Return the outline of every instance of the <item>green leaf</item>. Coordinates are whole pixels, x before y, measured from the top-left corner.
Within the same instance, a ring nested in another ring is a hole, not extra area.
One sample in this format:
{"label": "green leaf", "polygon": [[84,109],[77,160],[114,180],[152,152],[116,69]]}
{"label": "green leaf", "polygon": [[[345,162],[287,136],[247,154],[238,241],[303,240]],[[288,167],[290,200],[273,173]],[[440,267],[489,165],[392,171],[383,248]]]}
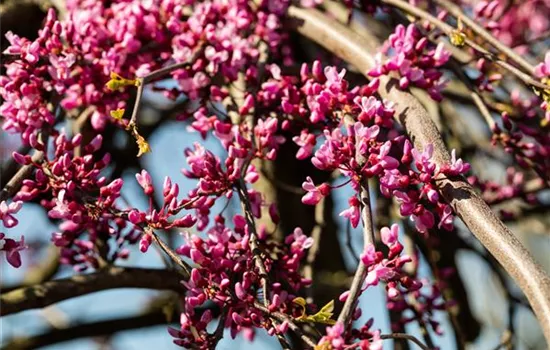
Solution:
{"label": "green leaf", "polygon": [[332,319],[334,308],[334,300],[332,300],[324,306],[322,307],[320,311],[313,315],[306,315],[305,309],[306,303],[305,299],[298,297],[293,300],[293,302],[299,305],[303,308],[303,312],[301,316],[295,319],[302,322],[310,322],[326,324],[331,325],[335,325],[336,321]]}
{"label": "green leaf", "polygon": [[116,91],[121,89],[126,86],[138,86],[140,85],[140,81],[136,79],[127,79],[122,77],[116,73],[115,72],[111,72],[110,77],[111,78],[106,84],[107,88],[113,91]]}
{"label": "green leaf", "polygon": [[110,114],[113,119],[120,121],[124,115],[125,109],[118,109],[110,111]]}

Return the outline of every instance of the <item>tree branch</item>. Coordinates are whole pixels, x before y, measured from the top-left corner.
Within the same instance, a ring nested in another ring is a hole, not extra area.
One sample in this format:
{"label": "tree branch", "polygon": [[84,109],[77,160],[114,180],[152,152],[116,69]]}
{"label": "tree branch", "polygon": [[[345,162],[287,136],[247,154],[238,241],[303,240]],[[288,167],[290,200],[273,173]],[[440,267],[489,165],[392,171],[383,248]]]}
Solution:
{"label": "tree branch", "polygon": [[430,348],[424,344],[417,338],[411,335],[403,333],[394,333],[390,334],[384,334],[379,337],[382,339],[404,339],[412,342],[419,346],[422,350],[430,350]]}
{"label": "tree branch", "polygon": [[32,309],[41,308],[68,299],[104,290],[119,288],[130,288],[163,289],[178,291],[183,291],[183,287],[180,282],[181,277],[177,272],[168,270],[135,268],[111,267],[88,275],[77,275],[66,279],[49,281],[39,285],[17,289],[0,296],[0,317]]}
{"label": "tree branch", "polygon": [[28,349],[35,349],[76,339],[110,335],[117,332],[142,328],[165,324],[175,321],[175,319],[167,320],[167,314],[160,308],[148,312],[116,319],[80,324],[68,328],[60,329],[52,329],[51,331],[31,337],[18,337],[13,339],[4,345],[3,349],[19,350]]}
{"label": "tree branch", "polygon": [[[441,176],[436,183],[439,191],[471,231],[514,279],[528,298],[543,329],[546,339],[550,344],[550,279],[539,264],[535,261],[530,253],[507,227],[503,224],[471,186],[462,178],[448,178]],[[288,10],[290,18],[289,25],[294,25],[297,32],[316,42],[357,68],[365,75],[375,64],[373,53],[380,44],[375,37],[365,40],[351,30],[313,9],[302,9],[292,6]],[[440,166],[450,163],[449,153],[436,127],[428,114],[416,98],[406,91],[399,91],[397,81],[384,76],[380,80],[379,92],[382,97],[396,102],[396,116],[417,148],[421,150],[430,143],[434,146],[433,161]]]}
{"label": "tree branch", "polygon": [[[510,72],[525,83],[525,84],[534,86],[544,90],[549,88],[549,86],[540,82],[532,77],[534,69],[534,67],[524,60],[524,62],[528,66],[520,65],[530,73],[528,74],[512,65],[506,61],[500,59],[482,46],[478,44],[473,40],[466,38],[464,43],[481,54],[487,59],[491,61]],[[452,26],[423,10],[403,0],[380,0],[385,4],[398,8],[416,17],[426,20],[444,32],[448,36],[452,35],[455,30]],[[506,55],[510,58],[516,58],[519,57],[515,54],[511,57],[507,51]],[[503,47],[507,47],[499,43],[498,40],[493,37],[496,42],[500,44],[499,49]],[[513,52],[509,47],[508,50]],[[489,33],[485,32],[490,36],[492,37]]]}
{"label": "tree branch", "polygon": [[472,31],[481,37],[513,61],[532,75],[534,71],[534,66],[512,49],[502,43],[484,28],[463,13],[460,7],[447,0],[435,0],[435,2],[452,15],[458,19],[462,20]]}
{"label": "tree branch", "polygon": [[[345,328],[349,325],[359,297],[362,291],[362,286],[366,277],[368,272],[368,268],[360,258],[359,263],[350,288],[350,293],[344,304],[343,308],[338,318],[338,322],[342,322]],[[360,196],[362,208],[363,234],[364,246],[365,250],[369,246],[375,244],[374,232],[369,191],[368,180],[364,179],[361,185],[361,192]]]}

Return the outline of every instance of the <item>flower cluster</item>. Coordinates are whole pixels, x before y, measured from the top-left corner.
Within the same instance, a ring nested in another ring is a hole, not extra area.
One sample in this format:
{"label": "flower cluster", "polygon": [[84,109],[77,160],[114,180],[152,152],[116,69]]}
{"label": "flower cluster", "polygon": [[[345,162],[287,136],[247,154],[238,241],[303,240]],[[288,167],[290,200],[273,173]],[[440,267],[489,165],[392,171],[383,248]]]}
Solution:
{"label": "flower cluster", "polygon": [[[149,197],[149,207],[147,211],[140,211],[134,208],[128,212],[128,220],[133,224],[139,227],[147,227],[151,229],[159,229],[168,230],[174,228],[188,228],[193,226],[196,222],[196,218],[189,214],[179,218],[172,218],[186,207],[187,202],[184,200],[178,200],[179,191],[179,187],[177,183],[173,183],[169,177],[166,177],[163,186],[163,202],[161,207],[157,209],[153,209],[154,197],[154,188],[152,182],[152,178],[146,170],[142,170],[142,172],[136,175],[136,180],[142,188],[146,196]],[[141,247],[142,251],[146,251],[150,242],[148,235],[142,236]]]}
{"label": "flower cluster", "polygon": [[[210,349],[214,344],[215,336],[208,333],[206,328],[211,317],[209,311],[199,316],[195,310],[209,301],[227,311],[227,318],[224,326],[230,329],[233,337],[242,332],[250,341],[254,336],[255,328],[265,328],[271,336],[276,333],[284,334],[289,324],[276,324],[260,309],[253,306],[256,299],[266,300],[270,311],[278,311],[298,315],[298,309],[293,301],[297,297],[300,290],[311,283],[300,275],[300,262],[313,242],[303,234],[300,229],[296,229],[293,235],[289,235],[284,245],[268,241],[265,232],[259,232],[260,253],[251,250],[249,243],[251,233],[244,217],[237,215],[233,217],[233,229],[227,227],[223,218],[218,216],[214,225],[207,232],[207,237],[203,239],[197,235],[185,234],[186,243],[179,248],[177,252],[191,259],[197,266],[191,272],[191,278],[183,284],[188,290],[185,300],[180,330],[171,329],[170,333],[176,338],[175,343],[182,346],[188,347],[192,344],[201,349]],[[261,254],[262,260],[269,276],[269,295],[259,294],[262,290],[262,276],[256,265],[254,254]]]}
{"label": "flower cluster", "polygon": [[506,168],[505,184],[501,184],[495,181],[487,180],[482,180],[475,176],[468,177],[468,182],[482,191],[482,195],[485,201],[492,206],[511,199],[520,198],[529,204],[537,204],[539,201],[536,194],[531,192],[531,188],[544,188],[544,183],[542,179],[535,179],[528,182],[525,179],[525,175],[512,167]]}
{"label": "flower cluster", "polygon": [[[34,164],[29,156],[15,155],[15,159],[24,165],[33,165],[36,169],[33,180],[25,180],[21,189],[14,198],[25,202],[39,199],[42,206],[47,209],[49,218],[62,221],[59,226],[60,230],[52,235],[52,241],[57,246],[62,247],[61,262],[72,265],[80,270],[90,267],[98,267],[100,258],[112,261],[119,257],[126,258],[129,252],[121,248],[125,242],[135,243],[136,239],[133,229],[126,233],[126,221],[116,216],[116,202],[119,197],[123,182],[120,178],[110,182],[100,172],[111,162],[108,153],[100,159],[95,159],[94,154],[101,148],[102,136],[98,134],[87,146],[82,146],[82,136],[79,134],[70,139],[62,132],[54,140],[53,158],[47,158],[42,162]],[[96,245],[100,242],[105,242],[110,239],[118,241],[114,251],[99,252]],[[52,199],[40,199],[43,195],[50,194]],[[77,156],[75,152],[81,152],[82,156]]]}
{"label": "flower cluster", "polygon": [[[284,41],[286,36],[281,30],[282,26],[280,18],[270,7],[283,6],[283,2],[274,2],[262,1],[255,11],[248,2],[235,0],[231,1],[214,0],[199,3],[193,7],[192,15],[185,21],[181,21],[181,16],[173,15],[167,20],[167,27],[173,35],[172,46],[173,57],[176,62],[186,62],[200,46],[204,48],[204,55],[194,63],[190,69],[176,71],[172,75],[178,82],[182,92],[194,99],[202,95],[211,93],[210,82],[213,77],[220,75],[229,82],[237,80],[239,72],[245,72],[246,77],[252,81],[257,80],[258,76],[256,65],[263,50],[260,43],[265,43],[266,49],[276,55],[286,51]],[[285,11],[282,7],[279,11]]]}
{"label": "flower cluster", "polygon": [[325,335],[320,340],[316,348],[320,350],[343,350],[353,348],[353,349],[370,350],[382,350],[383,348],[379,330],[373,331],[371,330],[373,319],[371,319],[359,329],[353,329],[353,331],[347,334],[353,334],[347,337],[344,327],[342,323],[337,323],[331,327],[327,327]]}
{"label": "flower cluster", "polygon": [[[501,144],[506,152],[512,154],[518,165],[527,169],[532,168],[539,175],[541,179],[546,179],[550,178],[550,161],[548,157],[550,154],[550,137],[544,128],[537,128],[533,123],[538,121],[536,117],[529,118],[528,109],[525,118],[512,120],[509,113],[505,112],[502,113],[502,127],[496,123],[493,128],[492,144]],[[519,108],[520,112],[527,109]],[[550,126],[550,124],[546,123],[544,124]]]}
{"label": "flower cluster", "polygon": [[[419,232],[427,234],[429,229],[436,225],[451,230],[453,218],[451,208],[439,195],[435,188],[435,180],[441,174],[452,176],[463,174],[469,171],[470,165],[457,158],[454,150],[452,154],[452,163],[440,169],[432,160],[433,146],[429,145],[422,153],[413,148],[411,143],[398,134],[391,138],[387,138],[392,132],[376,125],[368,127],[361,122],[345,126],[345,134],[338,128],[324,132],[325,142],[319,147],[311,161],[318,169],[330,171],[337,170],[348,179],[355,190],[359,191],[362,180],[376,176],[380,178],[380,188],[383,195],[397,198],[403,216],[410,216]],[[331,187],[327,184],[315,185],[309,178],[303,185],[303,189],[307,192],[302,201],[306,204],[314,205],[330,192]],[[372,96],[356,100],[361,112],[367,115],[378,114],[391,116],[391,112]],[[339,214],[350,219],[355,228],[359,221],[359,200],[352,196],[349,201],[350,207]],[[440,218],[437,222],[434,213]]]}
{"label": "flower cluster", "polygon": [[521,53],[525,53],[530,42],[544,37],[550,27],[550,8],[545,0],[528,0],[519,2],[509,3],[503,0],[482,0],[484,1],[474,2],[473,11],[477,19],[503,43],[508,46],[513,47]]}
{"label": "flower cluster", "polygon": [[419,317],[427,317],[427,320],[437,332],[438,323],[432,319],[434,310],[444,310],[446,306],[445,302],[440,301],[441,295],[436,287],[432,286],[430,294],[426,294],[423,287],[424,283],[403,270],[405,264],[412,261],[412,257],[405,255],[401,255],[403,247],[398,240],[398,235],[399,227],[395,223],[391,228],[383,227],[380,231],[381,241],[389,249],[386,258],[380,250],[378,253],[372,245],[367,246],[361,257],[362,261],[368,268],[368,274],[366,278],[364,289],[376,285],[381,281],[385,282],[388,301],[388,308],[393,310],[402,312],[408,309],[413,310],[415,317],[409,318],[404,318],[399,322],[407,323],[412,321]]}
{"label": "flower cluster", "polygon": [[[446,84],[446,80],[442,78],[443,73],[437,69],[445,64],[449,59],[450,53],[444,49],[443,43],[439,43],[435,48],[432,48],[427,37],[422,36],[415,24],[411,24],[406,27],[402,25],[398,25],[394,33],[390,35],[388,42],[385,45],[382,52],[377,55],[377,66],[369,72],[369,76],[378,77],[395,71],[399,76],[399,87],[404,90],[411,84],[426,90],[434,100],[439,101],[443,98],[440,93]],[[384,59],[382,53],[390,56]]]}

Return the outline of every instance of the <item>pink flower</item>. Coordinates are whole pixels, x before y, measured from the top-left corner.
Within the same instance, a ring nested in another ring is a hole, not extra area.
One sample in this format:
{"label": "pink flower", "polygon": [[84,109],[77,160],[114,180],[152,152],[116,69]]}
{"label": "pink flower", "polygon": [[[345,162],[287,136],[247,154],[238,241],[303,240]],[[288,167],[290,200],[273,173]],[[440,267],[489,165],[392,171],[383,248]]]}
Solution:
{"label": "pink flower", "polygon": [[315,135],[310,133],[305,130],[301,130],[300,136],[294,136],[293,141],[300,147],[296,155],[297,159],[301,160],[305,159],[310,156],[313,152],[314,147],[316,143],[316,139]]}
{"label": "pink flower", "polygon": [[24,236],[21,236],[21,240],[18,242],[14,240],[9,238],[5,238],[5,234],[0,232],[0,251],[5,251],[7,260],[13,267],[17,268],[21,266],[21,257],[19,251],[26,249],[27,247],[24,242]]}
{"label": "pink flower", "polygon": [[313,238],[306,236],[303,232],[301,228],[297,227],[294,231],[292,236],[288,236],[285,240],[286,244],[291,243],[291,251],[298,252],[306,250],[313,246],[314,242]]}
{"label": "pink flower", "polygon": [[300,4],[302,7],[309,8],[314,7],[323,3],[323,0],[300,0]]}
{"label": "pink flower", "polygon": [[55,200],[55,206],[47,213],[51,218],[58,219],[63,219],[70,218],[72,215],[69,205],[65,199],[66,190],[64,189],[59,192],[57,197]]}
{"label": "pink flower", "polygon": [[374,245],[371,244],[366,247],[364,252],[362,253],[361,258],[362,262],[367,266],[369,266],[373,264],[376,260],[376,251]]}
{"label": "pink flower", "polygon": [[399,226],[396,224],[392,224],[391,228],[383,227],[380,232],[382,241],[385,245],[389,247],[393,245],[397,241],[399,229]]}
{"label": "pink flower", "polygon": [[447,231],[451,231],[453,228],[453,221],[454,217],[453,216],[453,212],[452,208],[448,205],[445,205],[443,209],[440,214],[440,221],[438,225],[438,228],[443,228],[447,230]]}
{"label": "pink flower", "polygon": [[389,170],[397,168],[399,165],[399,161],[396,159],[388,155],[390,151],[392,145],[391,141],[386,141],[380,148],[380,152],[376,158],[379,160],[383,168]]}
{"label": "pink flower", "polygon": [[3,223],[6,228],[10,228],[15,226],[18,224],[18,220],[12,215],[17,213],[21,209],[22,205],[22,201],[17,201],[13,202],[8,205],[6,201],[2,201],[0,204],[0,219]]}
{"label": "pink flower", "polygon": [[330,193],[331,186],[325,183],[317,187],[313,182],[311,177],[307,177],[305,182],[303,182],[302,187],[307,192],[302,198],[302,203],[309,205],[316,205],[319,201]]}
{"label": "pink flower", "polygon": [[420,171],[429,173],[435,171],[436,165],[432,161],[433,151],[434,149],[432,143],[425,146],[425,150],[421,153],[414,147],[411,152],[415,161],[416,166]]}
{"label": "pink flower", "polygon": [[153,238],[151,234],[147,233],[143,233],[141,236],[140,243],[139,242],[140,251],[144,253],[147,252],[148,249],[152,242]]}
{"label": "pink flower", "polygon": [[451,153],[451,163],[449,167],[444,169],[448,175],[458,175],[467,173],[470,169],[470,164],[469,164],[465,162],[460,158],[456,159],[456,151],[454,148]]}
{"label": "pink flower", "polygon": [[545,55],[545,57],[544,62],[538,64],[535,68],[534,74],[539,78],[543,78],[549,76],[550,76],[550,51],[548,51]]}
{"label": "pink flower", "polygon": [[383,279],[387,279],[392,278],[392,277],[395,273],[393,269],[391,268],[386,267],[382,265],[376,265],[367,275],[365,279],[365,282],[367,286],[374,286],[378,285],[379,281]]}
{"label": "pink flower", "polygon": [[345,345],[344,332],[344,325],[340,322],[338,322],[331,327],[326,327],[326,335],[321,338],[318,344],[321,349],[323,344],[329,344],[330,348],[336,350],[340,350],[344,349]]}
{"label": "pink flower", "polygon": [[349,219],[353,228],[357,228],[360,218],[360,203],[356,196],[353,196],[349,198],[348,202],[350,207],[346,209],[339,214],[339,216],[345,217]]}
{"label": "pink flower", "polygon": [[429,211],[427,210],[423,210],[425,211],[421,214],[417,215],[412,214],[411,219],[415,224],[417,230],[421,233],[427,234],[428,233],[428,229],[433,228],[433,227],[435,223],[434,215]]}
{"label": "pink flower", "polygon": [[152,179],[148,172],[144,169],[143,169],[139,175],[139,173],[135,175],[138,182],[140,186],[144,189],[144,193],[148,196],[151,196],[154,192],[154,188],[152,183]]}

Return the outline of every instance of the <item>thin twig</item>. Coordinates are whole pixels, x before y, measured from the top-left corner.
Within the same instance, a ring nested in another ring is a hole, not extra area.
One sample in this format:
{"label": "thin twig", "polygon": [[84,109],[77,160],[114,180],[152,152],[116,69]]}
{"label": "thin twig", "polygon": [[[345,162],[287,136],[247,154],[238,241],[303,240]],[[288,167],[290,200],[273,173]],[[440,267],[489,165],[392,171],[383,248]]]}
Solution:
{"label": "thin twig", "polygon": [[359,263],[360,259],[360,258],[355,251],[353,247],[351,224],[348,220],[346,227],[345,243],[348,249],[350,254],[354,259],[356,263]]}
{"label": "thin twig", "polygon": [[138,88],[136,94],[136,98],[133,109],[131,118],[129,124],[129,128],[136,124],[138,112],[140,107],[145,84],[147,84],[165,76],[176,70],[188,67],[194,63],[202,54],[204,45],[201,44],[194,52],[189,59],[185,62],[176,63],[166,67],[161,68],[150,73],[141,78],[136,79]]}
{"label": "thin twig", "polygon": [[49,329],[40,334],[35,335],[28,337],[21,336],[10,339],[5,339],[3,349],[23,350],[24,349],[35,349],[72,340],[83,338],[91,338],[99,336],[110,336],[118,332],[143,328],[159,325],[166,325],[177,321],[174,316],[165,312],[166,303],[161,305],[154,305],[147,306],[147,310],[128,316],[94,322],[85,322],[89,319],[76,319],[69,328],[57,329]]}
{"label": "thin twig", "polygon": [[312,347],[316,347],[316,342],[311,338],[303,333],[303,332],[300,328],[290,317],[283,313],[274,311],[275,312],[271,312],[268,308],[256,301],[254,303],[254,307],[258,309],[270,317],[275,319],[281,322],[287,322],[290,329],[300,337],[304,343]]}
{"label": "thin twig", "polygon": [[456,18],[461,20],[466,25],[475,33],[489,43],[506,56],[528,72],[528,73],[532,75],[534,71],[534,66],[521,56],[509,47],[502,43],[484,28],[477,23],[472,19],[464,14],[460,7],[447,0],[435,0],[435,2]]}
{"label": "thin twig", "polygon": [[506,330],[502,336],[501,341],[493,350],[499,350],[506,346],[507,349],[511,349],[512,347],[513,336],[512,332]]}
{"label": "thin twig", "polygon": [[480,94],[474,91],[473,90],[470,94],[473,101],[476,106],[485,120],[490,130],[493,131],[496,123],[483,99]]}
{"label": "thin twig", "polygon": [[213,335],[214,335],[214,340],[212,346],[213,349],[215,349],[220,340],[223,338],[224,329],[226,320],[228,315],[228,309],[224,309],[221,314],[217,327]]}
{"label": "thin twig", "polygon": [[[4,183],[13,177],[19,167],[19,165],[12,157],[8,157],[4,160],[0,169],[0,187],[4,187]],[[31,149],[30,145],[25,145],[17,148],[17,153],[25,155],[29,153]]]}
{"label": "thin twig", "polygon": [[7,183],[0,193],[0,202],[6,200],[14,195],[20,188],[24,180],[25,180],[31,176],[35,167],[35,164],[41,163],[44,159],[45,155],[47,152],[49,134],[49,130],[42,130],[39,135],[39,141],[42,145],[44,151],[36,151],[31,158],[32,163],[21,167]]}
{"label": "thin twig", "polygon": [[185,279],[189,277],[192,269],[191,266],[181,259],[166,243],[150,228],[146,228],[144,234],[150,234],[155,242],[176,264],[184,270],[186,274]]}
{"label": "thin twig", "polygon": [[380,338],[385,340],[386,339],[404,339],[413,342],[423,350],[431,350],[433,349],[429,347],[424,344],[417,338],[411,335],[404,333],[393,333],[389,334],[384,334],[380,335]]}
{"label": "thin twig", "polygon": [[[338,322],[343,323],[345,329],[350,322],[357,303],[358,299],[361,294],[361,289],[368,272],[368,267],[360,260],[351,285],[349,295],[338,318]],[[369,191],[368,180],[364,179],[361,184],[361,192],[360,197],[362,208],[363,234],[364,244],[364,250],[371,245],[374,246],[375,241],[373,224]]]}
{"label": "thin twig", "polygon": [[[534,68],[530,70],[528,70],[529,74],[522,71],[507,62],[500,59],[492,53],[474,41],[468,38],[465,38],[465,44],[477,51],[489,60],[507,70],[528,85],[534,86],[543,90],[550,89],[550,86],[546,85],[535,79],[532,76]],[[428,21],[435,26],[443,31],[448,36],[452,35],[455,30],[452,26],[442,21],[429,13],[402,0],[382,0],[380,1],[386,4],[398,8],[414,16]]]}
{"label": "thin twig", "polygon": [[50,281],[37,285],[17,289],[0,296],[0,315],[4,316],[32,309],[42,308],[61,301],[87,294],[109,289],[124,288],[135,288],[166,289],[180,291],[184,289],[180,282],[180,276],[174,272],[169,270],[134,268],[112,267],[86,275],[77,275],[66,279]]}
{"label": "thin twig", "polygon": [[[316,206],[315,209],[315,224],[313,228],[310,236],[313,240],[313,244],[310,248],[307,255],[305,264],[303,270],[303,275],[305,279],[313,280],[313,267],[316,258],[319,251],[322,231],[325,226],[325,220],[324,216],[325,206],[325,198],[322,198]],[[312,284],[306,288],[307,300],[308,303],[313,303],[313,286]]]}
{"label": "thin twig", "polygon": [[241,177],[237,186],[237,190],[249,230],[251,234],[249,240],[249,244],[254,258],[255,264],[259,271],[264,296],[263,297],[264,304],[267,308],[270,303],[270,285],[267,271],[261,256],[261,251],[259,247],[258,237],[249,198],[243,178]]}

